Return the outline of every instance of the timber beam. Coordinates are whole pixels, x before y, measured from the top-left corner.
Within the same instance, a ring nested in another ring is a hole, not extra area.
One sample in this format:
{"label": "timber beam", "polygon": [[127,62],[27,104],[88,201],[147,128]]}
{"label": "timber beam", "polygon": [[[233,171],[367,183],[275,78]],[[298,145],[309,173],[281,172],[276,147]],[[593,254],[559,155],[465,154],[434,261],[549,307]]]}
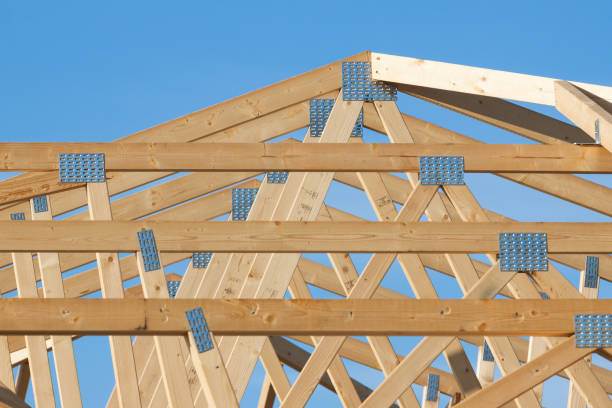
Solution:
{"label": "timber beam", "polygon": [[612,253],[612,223],[504,223],[488,222],[466,223],[428,222],[339,222],[297,221],[198,222],[182,221],[145,221],[0,221],[0,252],[133,252],[139,250],[137,231],[150,229],[154,231],[157,249],[162,252],[222,252],[293,253],[302,252],[325,253],[343,252],[388,253],[499,253],[499,233],[523,232],[547,233],[548,253]]}
{"label": "timber beam", "polygon": [[[555,106],[554,78],[543,77],[490,69],[398,56],[376,53],[371,53],[371,76],[372,80],[419,86],[520,101]],[[598,95],[604,99],[612,101],[612,87],[584,83],[573,82],[578,86]]]}
{"label": "timber beam", "polygon": [[0,143],[0,171],[51,171],[60,169],[58,155],[62,153],[104,153],[104,166],[107,171],[120,172],[203,171],[265,171],[269,170],[322,172],[333,171],[385,172],[418,171],[420,156],[464,156],[464,172],[612,173],[612,154],[600,146],[577,146],[569,144],[546,145],[512,144],[482,144],[476,145],[452,144],[373,143],[167,143]]}
{"label": "timber beam", "polygon": [[612,300],[606,299],[505,300],[437,299],[351,299],[347,300],[313,299],[288,300],[284,299],[24,299],[11,298],[0,300],[0,334],[15,335],[54,334],[85,335],[184,335],[189,331],[184,311],[199,307],[203,308],[210,331],[217,335],[311,335],[326,336],[349,335],[463,336],[570,336],[574,331],[574,314],[579,313],[606,313],[612,310]]}

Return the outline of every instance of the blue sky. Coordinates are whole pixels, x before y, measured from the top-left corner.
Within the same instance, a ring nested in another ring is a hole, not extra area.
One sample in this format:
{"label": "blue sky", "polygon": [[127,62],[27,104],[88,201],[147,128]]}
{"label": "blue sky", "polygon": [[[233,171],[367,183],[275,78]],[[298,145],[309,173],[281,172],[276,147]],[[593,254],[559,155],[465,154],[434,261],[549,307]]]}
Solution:
{"label": "blue sky", "polygon": [[[4,2],[0,3],[0,141],[110,141],[353,54],[366,50],[601,84],[612,85],[612,55],[609,45],[612,2],[528,1],[502,2],[480,1],[444,2],[251,2],[237,3],[215,2],[108,1],[101,3],[69,1],[49,2]],[[468,181],[483,206],[521,220],[564,221],[609,221],[606,217],[488,175],[468,175]],[[113,383],[107,338],[99,337],[75,341],[83,397],[86,407],[103,406]],[[405,96],[399,100],[401,110],[487,142],[500,143],[525,143],[529,141]],[[357,214],[374,220],[373,213],[361,192],[337,185],[327,200],[341,208],[351,201]],[[566,383],[554,379],[546,385],[546,406],[557,406],[565,397]],[[431,275],[443,297],[459,297],[458,286],[433,271]],[[254,406],[263,372],[260,367],[243,401],[245,406]],[[373,386],[383,377],[358,365],[350,365],[351,372],[359,372],[359,379]],[[397,264],[384,282],[389,286],[404,286],[407,294],[411,293]],[[331,393],[320,391],[314,396],[313,403],[335,403]],[[595,176],[589,178],[612,187],[609,176]],[[602,284],[602,296],[611,297],[610,284]],[[551,108],[529,107],[562,118]],[[577,273],[563,269],[571,281],[577,285]],[[398,343],[398,351],[407,352],[409,343]],[[354,258],[362,266],[368,258],[361,255]],[[181,272],[185,264],[172,266],[171,271]],[[375,135],[366,134],[366,140],[379,140]],[[325,263],[324,256],[313,256]],[[474,348],[467,351],[473,358]]]}

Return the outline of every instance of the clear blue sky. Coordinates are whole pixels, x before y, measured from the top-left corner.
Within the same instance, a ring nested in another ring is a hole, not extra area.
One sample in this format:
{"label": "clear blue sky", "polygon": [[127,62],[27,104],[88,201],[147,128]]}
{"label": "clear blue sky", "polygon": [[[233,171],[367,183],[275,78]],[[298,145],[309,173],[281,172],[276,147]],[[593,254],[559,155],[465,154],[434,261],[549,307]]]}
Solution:
{"label": "clear blue sky", "polygon": [[[566,1],[359,2],[226,2],[108,1],[99,3],[70,1],[48,2],[1,2],[0,8],[0,141],[109,141],[365,50],[604,84],[612,86],[612,54],[609,43],[612,6],[609,1],[574,2]],[[610,221],[607,217],[553,199],[490,176],[472,175],[467,179],[484,206],[521,220],[580,221]],[[75,341],[83,399],[87,408],[104,405],[113,383],[107,339],[100,337]],[[525,143],[524,139],[403,96],[399,103],[404,111],[488,142]],[[565,382],[554,380],[546,385],[545,406],[559,407],[567,391]],[[441,297],[459,297],[457,285],[433,272],[432,279],[439,285]],[[259,375],[253,380],[243,401],[245,406],[254,406],[263,372],[258,368]],[[382,377],[360,366],[350,365],[362,381],[374,387]],[[384,284],[408,288],[397,264]],[[335,205],[342,206],[354,191],[340,188],[328,198]],[[334,404],[331,393],[319,391],[312,401],[320,404]],[[369,219],[374,216],[361,195],[362,204],[354,210]],[[610,297],[610,284],[603,283],[601,296]],[[610,177],[591,177],[611,187]],[[398,351],[408,352],[408,342],[398,342]],[[563,269],[576,285],[578,274]],[[361,265],[367,259],[360,255],[355,261]],[[556,115],[552,109],[534,108]],[[466,348],[472,359],[476,349]],[[179,273],[184,264],[171,268]]]}

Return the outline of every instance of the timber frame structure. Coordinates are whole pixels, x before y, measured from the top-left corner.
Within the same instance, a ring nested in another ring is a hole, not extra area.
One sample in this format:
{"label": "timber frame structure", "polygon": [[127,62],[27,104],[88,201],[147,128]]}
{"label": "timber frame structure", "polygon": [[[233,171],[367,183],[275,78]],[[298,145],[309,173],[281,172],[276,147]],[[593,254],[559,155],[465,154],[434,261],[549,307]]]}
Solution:
{"label": "timber frame structure", "polygon": [[[593,352],[612,362],[612,299],[598,299],[599,278],[612,282],[612,223],[521,223],[481,207],[463,178],[463,172],[489,173],[612,217],[612,190],[574,174],[612,173],[612,87],[365,52],[109,143],[0,143],[0,169],[27,172],[0,182],[0,291],[0,406],[23,407],[30,378],[36,407],[82,407],[73,342],[86,335],[108,335],[116,383],[106,407],[238,407],[258,359],[266,370],[258,407],[303,407],[318,385],[337,393],[339,407],[439,407],[442,394],[452,407],[542,407],[543,382],[556,375],[569,379],[567,408],[612,407],[612,372],[590,361]],[[424,100],[516,134],[538,143],[490,145],[400,112],[396,104],[397,92]],[[329,188],[339,183],[362,190],[379,220],[370,222],[324,201]],[[430,269],[457,279],[463,299],[440,299],[430,277]],[[396,259],[415,298],[379,285]],[[384,379],[373,390],[355,379],[348,367],[349,360],[382,372]],[[520,106],[508,100],[554,106],[576,126]],[[388,336],[424,336],[406,355],[397,354]],[[388,137],[390,143],[362,143],[361,126]],[[582,275],[577,288],[549,261],[560,263]],[[164,274],[164,267],[188,259],[184,275]],[[363,269],[354,265],[351,253],[374,253]],[[311,259],[303,253],[328,254],[331,267]],[[478,347],[478,360],[471,362],[464,349],[469,343]],[[432,361],[443,354],[450,371],[433,368]],[[53,382],[47,352],[53,352],[57,382]],[[315,300],[310,292],[315,287],[331,294]],[[305,128],[304,140],[282,137]],[[94,269],[61,275],[95,261]],[[291,385],[285,366],[300,373]],[[138,277],[139,284],[125,289],[124,281]],[[412,384],[423,386],[423,395],[416,395]],[[469,255],[486,254],[487,263]]]}

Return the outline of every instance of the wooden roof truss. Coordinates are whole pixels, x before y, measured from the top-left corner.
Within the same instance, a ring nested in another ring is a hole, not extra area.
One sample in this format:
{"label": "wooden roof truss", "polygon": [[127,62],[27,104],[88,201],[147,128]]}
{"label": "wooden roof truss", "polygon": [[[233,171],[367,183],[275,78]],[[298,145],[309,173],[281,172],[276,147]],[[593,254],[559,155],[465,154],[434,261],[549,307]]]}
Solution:
{"label": "wooden roof truss", "polygon": [[[452,407],[542,407],[543,381],[556,375],[569,379],[568,408],[612,407],[612,372],[590,361],[593,352],[611,361],[612,347],[576,348],[574,315],[611,313],[612,300],[598,298],[598,285],[585,285],[587,256],[598,256],[600,278],[612,282],[612,223],[520,223],[482,207],[467,185],[424,185],[419,178],[421,156],[462,156],[465,172],[489,173],[611,217],[612,189],[574,175],[612,172],[612,87],[365,52],[109,143],[0,143],[0,168],[24,173],[0,183],[0,290],[5,296],[0,302],[0,400],[5,406],[22,407],[30,379],[36,406],[82,407],[73,342],[85,335],[109,335],[116,384],[106,407],[238,407],[258,359],[266,370],[258,406],[302,407],[318,385],[335,392],[342,407],[439,407],[440,394],[450,396]],[[344,100],[342,62],[369,61],[371,78],[386,87],[458,112],[538,143],[491,145],[402,113],[394,100]],[[507,272],[499,268],[499,233],[546,233],[548,258],[582,274],[577,288],[550,262],[547,271]],[[68,153],[104,153],[104,182],[61,183],[58,155]],[[367,221],[326,201],[327,192],[336,182],[364,191],[378,220]],[[245,221],[232,221],[232,192],[236,188],[258,188]],[[463,294],[463,299],[440,299],[427,269],[455,278]],[[325,123],[310,135],[309,100],[336,99]],[[211,336],[204,352],[184,313],[201,307]],[[373,390],[353,377],[348,360],[379,370],[385,378]],[[380,285],[396,259],[415,298]],[[191,259],[194,253],[213,253],[205,268],[190,261],[182,276],[164,273],[164,266]],[[387,136],[390,143],[368,143],[351,136],[359,119],[366,128]],[[518,105],[508,100],[554,106],[576,126]],[[397,353],[388,336],[424,336],[406,355]],[[151,230],[155,241],[144,255],[136,235]],[[47,351],[53,352],[60,401],[56,400]],[[364,268],[355,265],[349,253],[373,253]],[[468,343],[480,349],[475,369],[463,348]],[[327,253],[331,267],[311,259],[304,253]],[[312,299],[315,286],[340,299]],[[166,281],[181,281],[174,299],[170,299]],[[262,173],[289,172],[285,180],[275,181]],[[431,366],[443,354],[450,372]],[[286,375],[285,366],[300,372],[292,385]],[[303,141],[283,136],[307,128]],[[124,289],[124,282],[139,277],[139,284]],[[416,395],[411,384],[423,385],[423,395]],[[495,381],[495,366],[503,375]]]}

